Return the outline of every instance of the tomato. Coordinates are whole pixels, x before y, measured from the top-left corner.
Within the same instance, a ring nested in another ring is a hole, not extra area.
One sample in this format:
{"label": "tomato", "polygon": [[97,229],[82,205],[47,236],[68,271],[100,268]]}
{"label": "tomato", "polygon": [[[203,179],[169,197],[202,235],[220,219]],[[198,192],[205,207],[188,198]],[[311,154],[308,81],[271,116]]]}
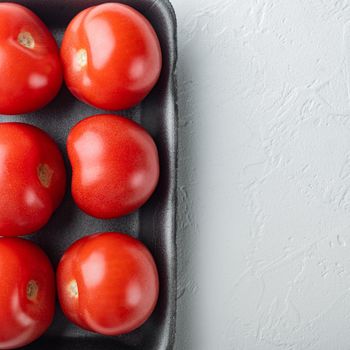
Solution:
{"label": "tomato", "polygon": [[28,9],[20,5],[12,3],[0,3],[0,75],[1,79],[0,90],[0,114],[18,114],[32,112],[44,106],[52,100],[58,92],[62,83],[62,70],[60,60],[58,47],[52,35],[42,21],[32,12]]}
{"label": "tomato", "polygon": [[23,239],[17,238],[0,238],[0,349],[11,349],[23,346],[33,341],[44,333],[51,323],[53,318],[55,306],[55,281],[54,272],[48,258],[42,250],[34,244]]}
{"label": "tomato", "polygon": [[136,210],[146,202],[153,192],[157,184],[159,176],[159,164],[157,148],[151,136],[140,126],[134,122],[120,116],[106,115],[97,115],[82,120],[73,128],[68,136],[67,148],[73,171],[72,184],[72,194],[75,201],[80,208],[90,215],[100,218],[110,218],[122,216]]}
{"label": "tomato", "polygon": [[57,285],[59,300],[64,314],[74,323],[87,330],[107,335],[118,335],[130,332],[143,324],[154,310],[158,297],[159,285],[157,269],[152,256],[148,250],[140,241],[125,234],[112,232],[97,234],[85,237],[75,242],[65,253],[57,268]]}
{"label": "tomato", "polygon": [[112,3],[108,3],[88,8],[78,14],[70,23],[64,35],[61,50],[61,54],[64,70],[64,76],[67,87],[79,99],[89,104],[102,109],[116,110],[129,108],[137,104],[147,96],[158,80],[161,71],[162,59],[160,45],[156,33],[147,19],[136,10],[124,4]]}
{"label": "tomato", "polygon": [[33,126],[21,123],[0,123],[0,236],[14,236],[32,233],[46,224],[53,212],[57,208],[65,193],[66,175],[63,159],[55,142],[43,131]]}

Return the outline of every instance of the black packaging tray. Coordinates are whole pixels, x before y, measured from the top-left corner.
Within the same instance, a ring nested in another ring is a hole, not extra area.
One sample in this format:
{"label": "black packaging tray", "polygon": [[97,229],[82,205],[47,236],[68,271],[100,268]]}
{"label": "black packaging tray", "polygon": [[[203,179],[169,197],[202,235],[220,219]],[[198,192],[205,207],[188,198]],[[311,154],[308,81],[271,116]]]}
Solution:
{"label": "black packaging tray", "polygon": [[[175,73],[177,56],[176,39],[176,21],[174,12],[168,0],[126,0],[120,2],[130,5],[138,10],[148,18],[157,32],[161,44],[163,57],[163,67],[160,79],[153,91],[140,105],[131,110],[112,113],[123,115],[136,121],[148,130],[154,138],[159,150],[161,169],[160,183],[150,201],[136,213],[119,219],[107,220],[100,220],[90,217],[79,210],[74,203],[71,196],[69,186],[63,203],[54,214],[47,226],[28,238],[38,244],[46,251],[55,267],[67,247],[76,240],[88,234],[106,231],[118,231],[128,233],[144,242],[153,254],[158,267],[160,278],[160,296],[158,304],[151,318],[142,326],[132,333],[116,337],[106,337],[85,331],[71,324],[63,315],[58,306],[53,324],[41,338],[24,349],[53,350],[58,349],[71,350],[75,349],[90,350],[131,350],[136,349],[149,350],[172,349],[175,335],[176,291],[176,256],[175,233],[177,134],[176,82]],[[107,112],[86,105],[76,100],[64,86],[56,98],[50,105],[35,113],[21,116],[2,116],[0,121],[18,121],[36,125],[49,133],[57,142],[64,155],[70,181],[71,171],[65,147],[66,140],[69,130],[80,120],[90,115]],[[107,1],[93,0],[14,0],[35,12],[49,27],[60,46],[64,31],[70,20],[83,9]]]}

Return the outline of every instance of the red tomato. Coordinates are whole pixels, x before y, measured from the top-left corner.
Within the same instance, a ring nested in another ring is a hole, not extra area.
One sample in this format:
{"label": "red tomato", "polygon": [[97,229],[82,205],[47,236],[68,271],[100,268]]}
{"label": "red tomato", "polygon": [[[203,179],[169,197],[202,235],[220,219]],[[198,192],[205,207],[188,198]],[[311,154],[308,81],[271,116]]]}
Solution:
{"label": "red tomato", "polygon": [[59,91],[62,81],[62,71],[57,44],[49,31],[44,24],[35,14],[25,7],[12,3],[0,3],[0,75],[1,79],[0,90],[0,114],[20,114],[34,111],[44,106],[52,100]]}
{"label": "red tomato", "polygon": [[62,156],[55,142],[43,131],[33,126],[21,123],[0,123],[0,236],[14,236],[32,233],[46,224],[53,212],[58,206],[64,196],[66,180],[66,174]]}
{"label": "red tomato", "polygon": [[55,279],[52,267],[48,258],[42,250],[31,242],[17,238],[0,238],[0,349],[13,349],[26,345],[39,337],[44,333],[51,323],[53,318],[55,306]]}
{"label": "red tomato", "polygon": [[157,269],[152,256],[146,247],[139,241],[127,235],[119,233],[102,233],[85,237],[77,241],[67,250],[58,266],[57,274],[58,296],[63,311],[70,320],[84,329],[107,335],[118,335],[130,332],[143,324],[154,310],[158,297],[159,285]]}
{"label": "red tomato", "polygon": [[88,8],[78,14],[70,23],[64,35],[61,50],[65,81],[68,87],[77,98],[89,104],[99,108],[111,110],[125,109],[134,106],[146,97],[157,82],[160,74],[162,62],[160,45],[156,33],[147,19],[136,10],[126,5],[115,3],[108,3]]}
{"label": "red tomato", "polygon": [[71,131],[68,137],[67,148],[73,171],[72,186],[72,194],[77,205],[88,214],[100,218],[110,218],[122,216],[136,210],[146,202],[153,192],[157,184],[159,176],[159,164],[157,148],[152,138],[144,129],[134,122],[120,116],[106,115],[96,115],[80,121]]}

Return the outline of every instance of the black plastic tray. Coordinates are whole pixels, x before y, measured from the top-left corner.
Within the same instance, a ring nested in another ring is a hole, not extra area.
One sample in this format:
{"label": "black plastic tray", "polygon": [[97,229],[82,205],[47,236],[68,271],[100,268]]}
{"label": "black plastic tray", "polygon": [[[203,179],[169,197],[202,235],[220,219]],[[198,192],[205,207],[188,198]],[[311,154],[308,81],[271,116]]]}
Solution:
{"label": "black plastic tray", "polygon": [[[68,322],[61,312],[58,306],[54,322],[45,335],[24,349],[67,350],[77,349],[90,350],[108,349],[119,350],[136,349],[149,350],[172,349],[175,335],[176,291],[176,255],[175,232],[177,143],[177,120],[175,71],[177,58],[176,43],[176,21],[173,9],[167,0],[130,0],[126,1],[115,1],[131,5],[145,15],[153,25],[160,40],[163,56],[163,67],[160,79],[155,88],[142,104],[131,110],[114,113],[124,115],[138,122],[149,131],[154,138],[159,150],[161,169],[160,182],[155,193],[149,202],[137,212],[123,218],[110,220],[99,220],[88,216],[79,210],[72,200],[69,187],[63,202],[46,227],[29,238],[37,243],[46,251],[55,267],[66,248],[77,239],[91,233],[107,231],[119,231],[131,234],[144,242],[154,255],[160,275],[160,296],[158,304],[151,318],[141,327],[132,333],[117,337],[106,337],[82,330]],[[56,99],[49,105],[40,111],[27,115],[11,117],[2,116],[1,121],[19,121],[35,125],[47,131],[58,143],[64,155],[69,176],[71,171],[67,158],[65,144],[68,132],[79,120],[91,115],[105,112],[86,105],[78,101],[63,87]],[[49,27],[59,44],[67,24],[77,13],[85,8],[105,2],[98,0],[15,0],[19,3],[33,10]]]}

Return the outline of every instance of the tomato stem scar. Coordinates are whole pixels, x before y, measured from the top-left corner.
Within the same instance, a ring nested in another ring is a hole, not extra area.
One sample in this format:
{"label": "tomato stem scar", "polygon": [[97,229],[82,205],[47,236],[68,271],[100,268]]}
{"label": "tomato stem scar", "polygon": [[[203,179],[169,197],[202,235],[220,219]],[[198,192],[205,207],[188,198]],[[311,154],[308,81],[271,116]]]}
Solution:
{"label": "tomato stem scar", "polygon": [[36,299],[37,297],[39,288],[37,282],[33,280],[30,280],[27,285],[26,290],[26,294],[28,299],[32,301]]}
{"label": "tomato stem scar", "polygon": [[19,43],[20,44],[25,47],[31,49],[32,49],[35,47],[35,43],[34,39],[30,33],[28,32],[20,32],[18,35],[17,39]]}
{"label": "tomato stem scar", "polygon": [[68,287],[68,291],[70,296],[76,298],[78,298],[79,294],[78,286],[76,280],[72,280],[69,284]]}
{"label": "tomato stem scar", "polygon": [[37,169],[37,175],[43,187],[47,188],[50,186],[53,174],[54,173],[52,169],[46,164],[39,164],[39,165]]}
{"label": "tomato stem scar", "polygon": [[77,62],[79,67],[81,68],[86,66],[87,64],[87,51],[85,49],[81,49],[77,52],[76,56]]}

